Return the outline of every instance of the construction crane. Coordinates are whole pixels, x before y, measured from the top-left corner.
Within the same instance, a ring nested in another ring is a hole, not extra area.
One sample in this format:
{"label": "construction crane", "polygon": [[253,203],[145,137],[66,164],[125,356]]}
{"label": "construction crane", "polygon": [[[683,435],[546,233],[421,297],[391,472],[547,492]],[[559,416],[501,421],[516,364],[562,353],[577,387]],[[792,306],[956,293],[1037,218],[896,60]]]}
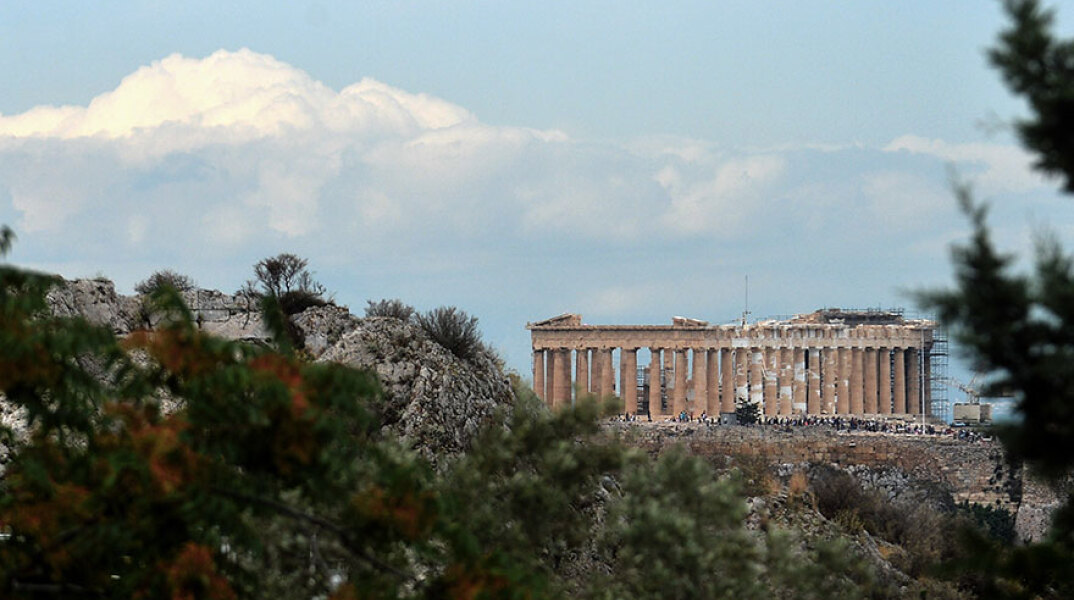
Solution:
{"label": "construction crane", "polygon": [[948,377],[939,379],[944,383],[963,391],[966,395],[966,403],[956,403],[953,407],[953,419],[955,423],[968,424],[983,424],[991,422],[991,406],[987,404],[981,405],[980,400],[980,392],[976,384],[979,374],[975,374],[968,384],[963,384],[954,378]]}
{"label": "construction crane", "polygon": [[940,381],[950,386],[957,388],[966,394],[968,404],[979,404],[980,400],[980,392],[975,383],[979,376],[979,373],[975,373],[971,379],[969,384],[964,384],[951,377],[940,378]]}

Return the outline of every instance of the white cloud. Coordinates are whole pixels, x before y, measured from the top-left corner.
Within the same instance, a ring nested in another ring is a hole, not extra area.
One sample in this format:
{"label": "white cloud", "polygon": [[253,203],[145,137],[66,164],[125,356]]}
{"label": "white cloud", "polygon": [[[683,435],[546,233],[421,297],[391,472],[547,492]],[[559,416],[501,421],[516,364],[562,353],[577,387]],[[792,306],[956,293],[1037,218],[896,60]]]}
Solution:
{"label": "white cloud", "polygon": [[685,182],[680,174],[673,169],[665,168],[657,173],[656,179],[667,191],[671,199],[671,209],[662,216],[663,223],[671,230],[682,233],[716,232],[730,234],[738,230],[746,220],[756,215],[763,215],[765,195],[784,170],[785,162],[781,157],[772,155],[760,155],[729,160],[718,164],[712,177],[701,181]]}
{"label": "white cloud", "polygon": [[522,235],[529,239],[578,237],[621,242],[641,236],[657,241],[684,237],[741,239],[790,215],[818,231],[829,210],[834,214],[865,199],[878,215],[910,215],[938,200],[934,183],[914,170],[845,167],[839,179],[802,170],[864,154],[910,154],[950,160],[977,169],[979,177],[995,189],[1019,189],[1040,183],[1026,168],[1027,157],[1018,149],[995,145],[953,144],[912,136],[899,137],[881,151],[850,145],[798,146],[753,152],[733,150],[711,141],[669,136],[641,138],[620,143],[577,141],[560,131],[487,125],[462,107],[426,94],[408,92],[368,78],[336,92],[300,70],[263,53],[218,51],[202,59],[173,55],[141,68],[84,106],[38,107],[0,121],[0,182],[27,231],[59,231],[125,210],[142,213],[123,234],[133,244],[153,244],[163,232],[195,226],[207,240],[235,245],[274,237],[319,239],[336,231],[371,239],[411,238],[444,243]]}
{"label": "white cloud", "polygon": [[951,191],[933,178],[922,177],[920,174],[897,171],[868,172],[862,176],[862,191],[876,220],[884,220],[886,225],[894,229],[918,229],[931,222],[940,212],[951,212],[954,208],[954,201]]}
{"label": "white cloud", "polygon": [[960,176],[967,176],[980,191],[986,194],[1021,192],[1047,185],[1046,179],[1032,169],[1033,157],[1019,146],[990,143],[954,143],[912,135],[905,135],[895,139],[883,149],[888,152],[906,152],[937,157],[953,165],[958,171]]}
{"label": "white cloud", "polygon": [[202,60],[175,54],[141,68],[122,80],[118,87],[93,99],[86,107],[38,107],[22,114],[0,118],[0,136],[71,139],[81,137],[126,138],[157,129],[178,127],[210,133],[203,141],[244,140],[322,128],[329,131],[366,134],[412,134],[419,131],[444,128],[472,120],[469,112],[455,105],[423,94],[411,94],[367,78],[336,93],[302,71],[268,56],[243,49],[236,52],[219,51]]}
{"label": "white cloud", "polygon": [[[228,269],[224,287],[236,287],[257,257],[288,250],[308,256],[314,265],[334,264],[347,282],[369,275],[369,264],[390,289],[360,289],[370,296],[426,286],[466,304],[467,293],[502,294],[512,309],[539,304],[530,319],[572,302],[597,315],[637,315],[674,305],[697,317],[725,318],[741,309],[728,293],[745,274],[780,273],[772,288],[794,289],[794,298],[827,298],[862,287],[860,273],[894,287],[899,269],[936,270],[945,268],[943,255],[928,265],[909,265],[907,250],[925,248],[964,228],[945,185],[943,161],[954,161],[999,190],[1020,190],[1038,183],[1017,149],[995,145],[958,145],[906,135],[884,148],[804,144],[747,151],[714,141],[666,136],[620,141],[577,140],[562,131],[491,125],[449,101],[364,79],[337,92],[294,67],[267,56],[243,49],[198,59],[174,55],[142,68],[83,106],[38,107],[18,115],[0,116],[0,212],[38,246],[38,264],[84,266],[135,282],[151,271],[132,272],[140,265],[201,265],[204,270]],[[486,269],[484,289],[460,281]],[[711,302],[734,306],[732,313],[708,313]],[[192,267],[191,275],[208,284],[214,277]],[[474,256],[495,257],[478,265]]]}

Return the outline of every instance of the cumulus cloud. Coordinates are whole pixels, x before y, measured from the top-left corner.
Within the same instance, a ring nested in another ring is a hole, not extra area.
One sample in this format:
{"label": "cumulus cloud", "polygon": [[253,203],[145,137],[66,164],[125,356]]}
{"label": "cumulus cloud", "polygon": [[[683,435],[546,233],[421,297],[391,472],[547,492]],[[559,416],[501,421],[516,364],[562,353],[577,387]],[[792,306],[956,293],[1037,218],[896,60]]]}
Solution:
{"label": "cumulus cloud", "polygon": [[[492,125],[450,101],[366,78],[337,91],[273,57],[243,49],[196,59],[175,54],[136,70],[115,87],[79,106],[40,106],[16,115],[0,115],[0,211],[39,248],[39,265],[92,265],[112,276],[137,281],[148,273],[137,265],[181,267],[184,261],[204,265],[191,273],[207,283],[203,269],[230,269],[236,286],[256,258],[289,250],[335,265],[350,278],[372,263],[380,280],[409,289],[433,288],[467,306],[466,293],[489,293],[507,280],[517,323],[564,307],[527,305],[521,295],[576,304],[568,309],[606,315],[637,315],[672,304],[698,316],[727,317],[709,310],[746,273],[772,272],[804,298],[829,298],[862,260],[862,248],[873,248],[868,272],[878,282],[907,267],[905,250],[946,239],[963,226],[948,195],[944,163],[950,162],[998,191],[1035,189],[1042,181],[1027,170],[1027,156],[1012,146],[952,143],[904,135],[879,149],[853,145],[793,145],[744,150],[713,140],[660,136],[613,141],[578,140],[558,130]],[[477,256],[489,257],[485,287],[457,283]],[[392,296],[394,288],[365,293]]]}
{"label": "cumulus cloud", "polygon": [[0,118],[0,136],[72,139],[82,137],[124,138],[168,126],[211,132],[200,140],[211,144],[226,135],[231,142],[316,128],[360,134],[414,132],[448,127],[474,119],[465,109],[423,94],[411,94],[367,78],[336,93],[302,71],[269,56],[244,49],[234,52],[221,50],[202,60],[175,54],[143,67],[123,79],[117,88],[93,99],[87,106],[38,107],[22,114]]}

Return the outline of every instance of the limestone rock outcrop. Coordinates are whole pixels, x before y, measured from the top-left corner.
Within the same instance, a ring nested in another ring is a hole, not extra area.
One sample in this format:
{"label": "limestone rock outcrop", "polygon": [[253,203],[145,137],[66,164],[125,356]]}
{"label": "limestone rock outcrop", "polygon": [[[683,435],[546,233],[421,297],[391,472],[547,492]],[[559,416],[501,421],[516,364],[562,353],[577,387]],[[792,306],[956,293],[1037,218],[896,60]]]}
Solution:
{"label": "limestone rock outcrop", "polygon": [[195,289],[183,293],[183,300],[191,310],[199,328],[214,335],[234,340],[260,342],[267,341],[271,337],[265,327],[259,311],[257,301],[241,294],[229,295],[216,290]]}
{"label": "limestone rock outcrop", "polygon": [[1039,542],[1045,538],[1051,527],[1053,519],[1056,513],[1062,506],[1071,489],[1073,482],[1069,478],[1062,484],[1050,484],[1033,477],[1027,477],[1023,483],[1022,501],[1018,508],[1015,519],[1016,539],[1021,542]]}
{"label": "limestone rock outcrop", "polygon": [[[357,318],[344,307],[330,305],[311,308],[291,318],[303,340],[305,352],[314,360],[332,361],[375,372],[383,388],[382,419],[384,426],[394,431],[431,459],[467,449],[480,428],[494,420],[499,409],[513,406],[514,393],[500,365],[489,352],[478,352],[476,357],[465,361],[431,340],[419,326],[388,317]],[[118,335],[157,325],[160,318],[144,309],[144,297],[119,295],[111,281],[97,279],[66,281],[54,288],[47,297],[52,313],[64,316],[80,315],[95,324],[106,325]],[[243,295],[230,295],[214,290],[197,289],[182,293],[199,329],[229,339],[263,343],[270,338],[255,304]]]}
{"label": "limestone rock outcrop", "polygon": [[303,336],[304,348],[310,355],[316,358],[321,356],[330,348],[339,342],[343,335],[357,328],[361,324],[362,320],[351,314],[346,307],[331,305],[314,307],[292,317],[292,321]]}
{"label": "limestone rock outcrop", "polygon": [[[502,369],[490,354],[481,351],[473,360],[463,360],[428,338],[418,326],[389,317],[373,317],[359,320],[354,328],[344,333],[319,356],[318,360],[337,362],[376,371],[385,395],[383,422],[433,460],[438,453],[456,453],[466,449],[482,427],[492,422],[499,409],[513,405],[513,391]],[[301,325],[313,321],[305,313],[295,322]],[[334,323],[338,330],[342,323],[326,319],[320,323]],[[316,336],[307,333],[307,343]]]}
{"label": "limestone rock outcrop", "polygon": [[139,298],[122,296],[116,293],[113,282],[100,278],[66,281],[53,287],[47,295],[46,299],[52,313],[57,316],[80,316],[94,324],[108,326],[118,335],[125,335],[141,326],[142,317],[141,304]]}

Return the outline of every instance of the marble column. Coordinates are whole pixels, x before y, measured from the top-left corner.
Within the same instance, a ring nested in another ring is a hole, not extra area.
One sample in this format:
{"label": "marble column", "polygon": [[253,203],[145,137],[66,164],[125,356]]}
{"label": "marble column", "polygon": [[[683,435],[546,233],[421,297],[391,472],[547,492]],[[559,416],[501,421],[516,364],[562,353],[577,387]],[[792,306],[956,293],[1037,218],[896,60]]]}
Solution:
{"label": "marble column", "polygon": [[721,404],[719,388],[719,374],[718,370],[720,358],[720,350],[711,347],[705,354],[706,360],[705,374],[706,376],[706,397],[705,410],[710,417],[717,416],[720,411]]}
{"label": "marble column", "polygon": [[661,368],[662,363],[661,358],[661,349],[654,347],[650,348],[651,353],[650,372],[649,407],[649,413],[650,417],[658,417],[663,414],[661,403]]}
{"label": "marble column", "polygon": [[792,396],[792,389],[795,371],[795,365],[791,348],[785,347],[778,350],[779,354],[778,407],[778,414],[784,416],[788,416],[793,413],[792,406],[793,401]]}
{"label": "marble column", "polygon": [[839,375],[838,374],[837,405],[836,412],[841,415],[849,414],[850,410],[850,388],[852,353],[850,348],[839,348],[838,353]]}
{"label": "marble column", "polygon": [[707,412],[708,408],[707,393],[707,352],[702,349],[695,348],[691,350],[692,378],[693,401],[688,410],[698,417],[703,412]]}
{"label": "marble column", "polygon": [[686,349],[678,349],[674,351],[675,362],[674,367],[674,385],[672,397],[673,403],[672,415],[678,417],[686,408],[686,393],[688,369],[688,357]]}
{"label": "marble column", "polygon": [[[673,414],[673,398],[675,379],[675,351],[670,349],[665,349],[663,353],[663,401],[665,414]],[[678,413],[674,413],[676,417]]]}
{"label": "marble column", "polygon": [[864,351],[864,397],[863,412],[867,414],[878,414],[878,401],[877,390],[878,376],[877,369],[878,365],[876,348],[866,348]]}
{"label": "marble column", "polygon": [[725,413],[733,413],[735,409],[734,368],[733,364],[734,352],[731,348],[724,348],[720,350],[720,375],[721,379],[720,392],[720,412]]}
{"label": "marble column", "polygon": [[759,409],[763,409],[763,399],[764,401],[763,386],[764,385],[763,376],[764,351],[760,348],[750,348],[749,396],[749,400],[751,404],[755,404]]}
{"label": "marble column", "polygon": [[546,352],[546,381],[545,385],[546,395],[546,403],[550,408],[554,408],[555,394],[555,385],[557,350],[549,348]]}
{"label": "marble column", "polygon": [[575,370],[575,397],[580,398],[590,393],[589,358],[589,349],[579,349],[576,351]]}
{"label": "marble column", "polygon": [[851,399],[849,413],[860,416],[863,412],[863,367],[864,361],[862,348],[856,347],[851,349],[851,373],[850,396]]}
{"label": "marble column", "polygon": [[878,413],[882,415],[887,415],[892,413],[892,386],[891,377],[892,373],[891,362],[891,353],[889,348],[881,348],[878,353],[879,370],[878,383]]}
{"label": "marble column", "polygon": [[807,410],[807,391],[806,352],[805,348],[798,347],[792,350],[792,358],[793,362],[792,371],[792,413],[797,414],[805,414]]}
{"label": "marble column", "polygon": [[893,411],[896,414],[907,414],[906,389],[906,378],[904,348],[894,348],[894,361],[893,368],[894,372]]}
{"label": "marble column", "polygon": [[602,371],[601,388],[601,397],[616,396],[615,379],[615,370],[613,362],[613,349],[610,348],[601,350]]}
{"label": "marble column", "polygon": [[776,348],[768,348],[764,349],[765,361],[764,388],[764,414],[767,416],[775,416],[778,412],[778,404],[779,400],[778,396],[779,350]]}
{"label": "marble column", "polygon": [[747,402],[749,399],[749,383],[748,379],[749,369],[749,365],[752,358],[752,354],[748,348],[737,348],[734,350],[735,372],[735,385],[734,406],[737,407],[740,402]]}
{"label": "marble column", "polygon": [[637,348],[620,348],[620,395],[624,403],[624,414],[636,414],[637,410]]}
{"label": "marble column", "polygon": [[907,407],[910,414],[917,415],[921,413],[921,405],[922,397],[921,395],[920,366],[919,362],[920,354],[917,348],[907,349],[906,365],[907,369]]}
{"label": "marble column", "polygon": [[555,374],[553,394],[553,409],[558,409],[571,406],[571,359],[570,350],[561,348],[555,351]]}
{"label": "marble column", "polygon": [[821,397],[821,351],[817,348],[809,348],[807,351],[807,364],[806,414],[815,415],[821,414],[822,410]]}
{"label": "marble column", "polygon": [[839,375],[838,362],[838,350],[833,347],[824,347],[823,352],[822,375],[823,397],[821,409],[824,414],[835,414],[836,410],[836,405],[835,400]]}
{"label": "marble column", "polygon": [[600,383],[602,379],[602,375],[603,363],[600,357],[600,350],[594,347],[591,352],[591,359],[589,389],[592,394],[599,398],[602,396],[600,388]]}
{"label": "marble column", "polygon": [[545,354],[544,350],[535,350],[533,356],[533,373],[534,391],[540,399],[548,404],[548,396],[545,390]]}

